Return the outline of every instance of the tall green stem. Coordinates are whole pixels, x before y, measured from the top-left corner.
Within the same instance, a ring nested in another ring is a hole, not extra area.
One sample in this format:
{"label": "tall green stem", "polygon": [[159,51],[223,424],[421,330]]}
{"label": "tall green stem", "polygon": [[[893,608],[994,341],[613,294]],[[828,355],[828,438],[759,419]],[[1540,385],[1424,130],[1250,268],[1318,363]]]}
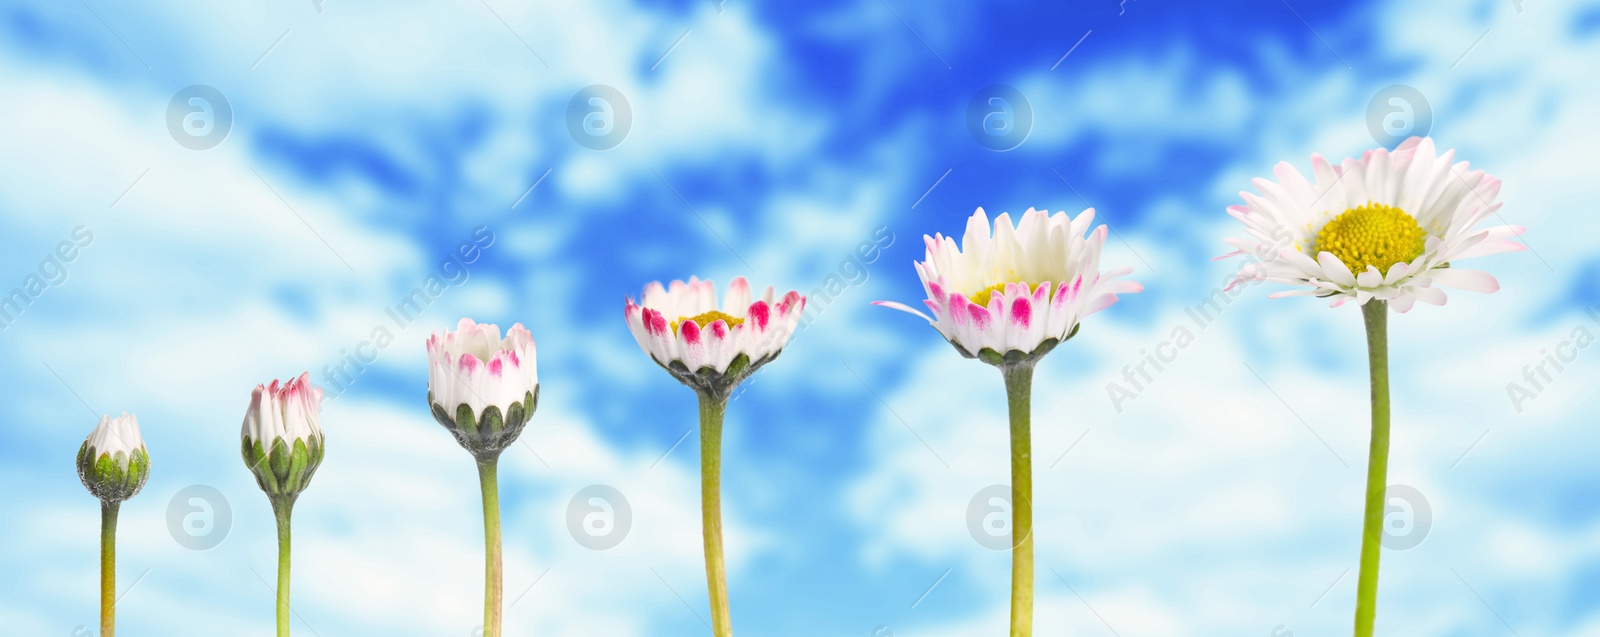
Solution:
{"label": "tall green stem", "polygon": [[1362,306],[1368,343],[1371,384],[1371,433],[1362,544],[1360,558],[1354,635],[1358,637],[1371,637],[1374,631],[1379,575],[1379,564],[1384,520],[1390,428],[1390,406],[1387,351],[1387,305],[1385,301],[1373,299]]}
{"label": "tall green stem", "polygon": [[714,637],[731,637],[731,623],[726,586],[720,506],[720,465],[723,422],[726,406],[726,398],[712,396],[702,393],[699,398],[699,411],[701,430],[702,523],[707,580]]}
{"label": "tall green stem", "polygon": [[116,528],[120,505],[119,502],[102,501],[101,566],[101,623],[100,636],[105,637],[114,637],[115,609],[115,548]]}
{"label": "tall green stem", "polygon": [[1032,519],[1031,420],[1030,411],[1033,362],[1001,366],[1007,392],[1010,426],[1012,483],[1013,539],[1011,618],[1010,637],[1030,637],[1032,633],[1034,574],[1034,540],[1032,536]]}
{"label": "tall green stem", "polygon": [[271,497],[277,528],[278,550],[278,577],[276,603],[276,615],[277,637],[290,637],[290,575],[291,553],[291,517],[294,497]]}
{"label": "tall green stem", "polygon": [[485,537],[485,604],[483,637],[497,637],[501,636],[503,587],[502,552],[498,498],[497,457],[478,460],[483,506]]}

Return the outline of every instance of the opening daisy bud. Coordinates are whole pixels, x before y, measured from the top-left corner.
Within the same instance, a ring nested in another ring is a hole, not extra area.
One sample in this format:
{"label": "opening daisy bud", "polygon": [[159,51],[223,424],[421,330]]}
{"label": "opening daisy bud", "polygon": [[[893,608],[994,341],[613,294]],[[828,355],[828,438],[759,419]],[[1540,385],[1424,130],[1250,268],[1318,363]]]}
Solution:
{"label": "opening daisy bud", "polygon": [[1098,262],[1108,231],[1103,224],[1087,234],[1095,213],[1088,208],[1073,219],[1061,212],[1053,214],[1029,208],[1015,227],[1006,212],[996,217],[992,231],[987,215],[981,207],[969,219],[960,248],[952,238],[937,234],[926,238],[925,260],[914,263],[927,295],[925,302],[933,317],[900,303],[880,301],[875,304],[916,314],[929,322],[963,355],[999,366],[1034,361],[1075,334],[1082,319],[1114,304],[1121,294],[1143,291],[1141,283],[1118,279],[1132,272],[1131,267],[1101,273]]}
{"label": "opening daisy bud", "polygon": [[292,502],[307,486],[324,457],[324,440],[319,414],[323,391],[309,382],[309,373],[303,373],[300,377],[282,384],[277,380],[256,387],[243,421],[242,432],[242,454],[245,462],[255,476],[261,489],[274,501],[285,499]]}
{"label": "opening daisy bud", "polygon": [[136,417],[126,412],[118,417],[102,416],[97,426],[81,446],[77,456],[77,469],[81,480],[90,493],[105,503],[117,503],[132,497],[140,491],[148,479],[150,459],[141,437]]}
{"label": "opening daisy bud", "polygon": [[692,277],[687,281],[673,281],[666,287],[655,281],[645,287],[639,303],[627,298],[625,314],[631,332],[644,352],[681,382],[701,393],[724,398],[742,380],[779,355],[793,334],[804,309],[806,298],[794,290],[777,299],[775,289],[769,286],[760,299],[753,301],[749,283],[742,277],[735,278],[729,286],[726,298],[719,308],[713,283]]}
{"label": "opening daisy bud", "polygon": [[1335,165],[1316,154],[1311,157],[1313,173],[1309,179],[1286,161],[1274,167],[1276,181],[1259,178],[1253,181],[1260,193],[1241,192],[1245,204],[1228,207],[1229,214],[1243,223],[1250,237],[1224,240],[1235,250],[1221,257],[1247,258],[1230,286],[1263,280],[1302,287],[1272,294],[1276,297],[1306,295],[1328,298],[1334,307],[1353,299],[1363,305],[1376,298],[1402,314],[1419,302],[1442,306],[1448,297],[1436,284],[1485,293],[1498,291],[1498,281],[1487,273],[1452,266],[1468,258],[1527,249],[1513,238],[1524,231],[1520,226],[1475,227],[1498,210],[1499,180],[1481,170],[1470,170],[1467,162],[1454,163],[1454,150],[1438,153],[1431,138],[1411,138],[1394,150],[1375,149]]}
{"label": "opening daisy bud", "polygon": [[471,318],[462,318],[454,332],[435,331],[427,343],[429,366],[428,402],[437,421],[454,435],[459,444],[480,460],[495,457],[518,437],[536,408],[539,389],[536,368],[536,348],[530,332],[519,323],[512,326],[502,338],[497,324],[476,324]]}

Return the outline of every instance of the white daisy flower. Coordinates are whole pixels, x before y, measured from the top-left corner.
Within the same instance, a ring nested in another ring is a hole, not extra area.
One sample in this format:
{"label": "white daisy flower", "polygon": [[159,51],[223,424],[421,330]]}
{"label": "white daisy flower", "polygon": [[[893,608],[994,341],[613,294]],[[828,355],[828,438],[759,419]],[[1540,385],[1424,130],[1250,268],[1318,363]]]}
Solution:
{"label": "white daisy flower", "polygon": [[754,301],[747,281],[741,277],[733,279],[724,302],[719,306],[713,284],[692,276],[687,283],[673,280],[667,288],[654,281],[645,287],[639,304],[627,298],[625,314],[629,329],[644,352],[682,383],[696,391],[699,402],[700,427],[702,532],[713,633],[719,637],[732,635],[725,574],[720,507],[721,445],[724,417],[731,390],[759,368],[777,357],[794,333],[807,299],[793,290],[776,300],[774,288],[768,287],[760,299]]}
{"label": "white daisy flower", "polygon": [[428,401],[434,416],[477,461],[485,527],[486,565],[483,636],[500,637],[503,618],[503,570],[498,481],[498,458],[502,451],[516,440],[536,410],[539,392],[535,343],[529,331],[520,322],[509,327],[503,339],[496,324],[479,324],[470,318],[461,318],[455,331],[435,331],[426,343],[429,364]]}
{"label": "white daisy flower", "polygon": [[1224,240],[1237,250],[1218,259],[1251,254],[1258,258],[1243,266],[1229,287],[1247,282],[1266,281],[1306,287],[1270,295],[1276,297],[1303,295],[1330,297],[1335,308],[1353,298],[1361,305],[1374,298],[1386,301],[1398,312],[1408,312],[1416,302],[1443,305],[1447,297],[1435,284],[1484,293],[1498,291],[1498,282],[1489,273],[1452,267],[1461,259],[1526,249],[1513,239],[1524,228],[1510,225],[1476,229],[1476,225],[1501,207],[1495,200],[1502,182],[1481,170],[1470,170],[1466,161],[1453,164],[1454,149],[1437,156],[1433,140],[1412,137],[1394,151],[1375,149],[1334,166],[1318,155],[1312,155],[1313,180],[1308,180],[1286,161],[1275,166],[1276,182],[1258,178],[1252,182],[1261,193],[1240,192],[1246,204],[1228,207],[1229,214],[1243,222],[1250,237]]}
{"label": "white daisy flower", "polygon": [[960,248],[953,238],[941,235],[925,236],[925,261],[914,263],[927,295],[925,302],[934,317],[897,302],[877,301],[878,305],[909,312],[924,318],[966,357],[996,358],[987,362],[1038,356],[1073,335],[1082,319],[1114,304],[1121,294],[1141,292],[1144,286],[1132,280],[1116,280],[1132,272],[1132,267],[1101,273],[1098,260],[1108,232],[1103,224],[1085,236],[1095,216],[1092,207],[1070,219],[1063,211],[1053,214],[1029,208],[1014,229],[1008,213],[997,216],[992,233],[986,213],[980,207],[970,218]]}
{"label": "white daisy flower", "polygon": [[774,288],[769,286],[760,299],[753,302],[749,285],[743,277],[735,278],[729,286],[727,295],[719,309],[713,282],[691,277],[688,282],[674,281],[665,289],[658,281],[646,285],[638,305],[629,297],[625,310],[629,329],[642,349],[682,382],[698,389],[712,389],[725,384],[723,391],[779,355],[797,327],[807,299],[794,290],[776,300]]}
{"label": "white daisy flower", "polygon": [[519,323],[507,330],[504,339],[496,324],[479,324],[470,318],[462,318],[454,332],[435,331],[427,342],[429,365],[429,402],[437,420],[454,434],[459,442],[475,455],[497,454],[516,439],[536,408],[539,387],[536,365],[536,346],[529,331]]}

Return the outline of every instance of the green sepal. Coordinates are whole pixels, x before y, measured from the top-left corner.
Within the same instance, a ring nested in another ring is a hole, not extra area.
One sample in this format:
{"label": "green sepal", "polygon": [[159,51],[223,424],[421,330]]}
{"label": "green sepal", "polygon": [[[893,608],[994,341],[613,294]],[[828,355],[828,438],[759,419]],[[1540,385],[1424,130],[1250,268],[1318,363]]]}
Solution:
{"label": "green sepal", "polygon": [[492,436],[501,433],[505,428],[505,422],[498,406],[491,405],[485,408],[478,420],[478,431],[484,436]]}
{"label": "green sepal", "polygon": [[[525,425],[532,406],[533,397],[531,391],[525,395],[524,401],[510,405],[506,413],[504,423],[504,427],[508,429],[520,429]],[[529,408],[524,408],[524,404],[529,405]]]}
{"label": "green sepal", "polygon": [[308,464],[308,454],[304,440],[296,439],[293,444],[292,451],[289,452],[287,473],[285,475],[285,487],[287,491],[298,492],[306,488],[305,479],[309,477],[303,472]]}
{"label": "green sepal", "polygon": [[457,406],[454,422],[456,426],[462,429],[470,435],[477,433],[478,426],[478,422],[468,404],[463,403]]}

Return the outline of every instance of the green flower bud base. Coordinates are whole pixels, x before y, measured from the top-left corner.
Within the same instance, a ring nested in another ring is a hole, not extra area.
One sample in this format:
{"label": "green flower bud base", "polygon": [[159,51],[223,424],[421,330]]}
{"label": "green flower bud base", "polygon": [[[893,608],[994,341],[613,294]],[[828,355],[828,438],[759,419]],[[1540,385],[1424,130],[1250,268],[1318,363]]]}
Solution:
{"label": "green flower bud base", "polygon": [[523,401],[511,404],[503,415],[499,406],[490,406],[484,409],[482,414],[474,414],[470,406],[464,403],[455,406],[453,412],[434,401],[432,393],[428,393],[428,402],[437,421],[453,434],[460,445],[480,461],[495,459],[507,447],[515,441],[537,408],[539,389],[536,385],[533,390],[526,393]]}
{"label": "green flower bud base", "polygon": [[148,478],[150,462],[148,454],[143,447],[133,451],[131,455],[104,453],[89,447],[87,440],[80,448],[77,458],[77,468],[81,481],[92,494],[103,502],[119,503],[135,495],[141,490]]}
{"label": "green flower bud base", "polygon": [[779,351],[753,362],[747,354],[740,354],[732,360],[726,370],[719,372],[709,366],[702,367],[697,370],[690,370],[683,362],[675,360],[666,365],[659,364],[675,378],[701,395],[724,401],[729,397],[733,389],[741,382],[756,372],[759,368],[776,359],[781,352]]}
{"label": "green flower bud base", "polygon": [[272,499],[287,498],[291,501],[306,488],[323,459],[324,451],[324,438],[318,434],[307,438],[296,438],[291,445],[282,438],[273,439],[269,450],[261,441],[253,441],[247,437],[242,441],[242,455],[245,462],[255,476],[260,487]]}

